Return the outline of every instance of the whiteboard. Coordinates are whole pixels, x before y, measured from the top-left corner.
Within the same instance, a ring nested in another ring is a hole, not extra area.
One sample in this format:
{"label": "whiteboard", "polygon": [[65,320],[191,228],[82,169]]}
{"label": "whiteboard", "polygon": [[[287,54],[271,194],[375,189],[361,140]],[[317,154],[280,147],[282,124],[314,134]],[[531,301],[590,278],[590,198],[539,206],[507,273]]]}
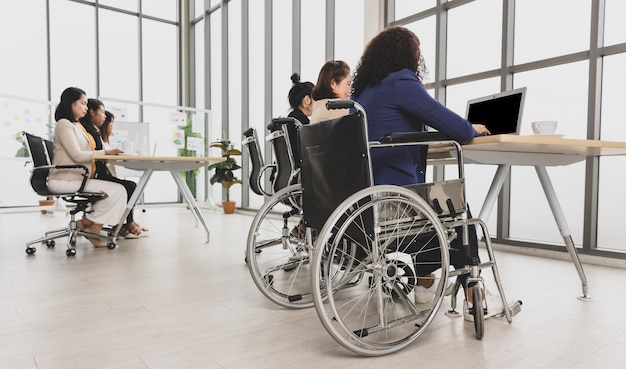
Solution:
{"label": "whiteboard", "polygon": [[127,141],[134,143],[134,152],[128,154],[136,154],[144,156],[151,155],[152,151],[150,147],[150,143],[149,136],[150,136],[149,123],[145,122],[122,122],[114,121],[113,134],[110,138],[110,143],[112,147],[122,149],[123,143]]}

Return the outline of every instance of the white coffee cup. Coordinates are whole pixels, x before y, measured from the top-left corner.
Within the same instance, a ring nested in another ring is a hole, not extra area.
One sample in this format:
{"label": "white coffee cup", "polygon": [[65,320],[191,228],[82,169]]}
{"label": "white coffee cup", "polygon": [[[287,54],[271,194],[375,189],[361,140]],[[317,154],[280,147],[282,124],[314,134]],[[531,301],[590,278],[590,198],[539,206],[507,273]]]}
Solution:
{"label": "white coffee cup", "polygon": [[129,154],[133,154],[135,153],[134,146],[134,142],[130,141],[124,141],[122,144],[122,149],[124,153]]}
{"label": "white coffee cup", "polygon": [[556,131],[557,125],[557,121],[536,121],[531,123],[533,132],[535,134],[552,134]]}

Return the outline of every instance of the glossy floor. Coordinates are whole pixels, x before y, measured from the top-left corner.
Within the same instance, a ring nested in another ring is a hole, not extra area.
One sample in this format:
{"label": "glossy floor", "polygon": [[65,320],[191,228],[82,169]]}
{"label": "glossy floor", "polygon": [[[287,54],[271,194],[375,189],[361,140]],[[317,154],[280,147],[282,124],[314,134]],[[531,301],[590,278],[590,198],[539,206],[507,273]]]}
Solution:
{"label": "glossy floor", "polygon": [[444,368],[622,368],[626,359],[626,315],[621,307],[626,305],[626,270],[585,264],[593,302],[581,302],[575,298],[581,291],[577,274],[571,262],[498,251],[497,256],[508,298],[523,300],[522,312],[509,324],[502,320],[487,320],[484,340],[474,339],[472,323],[448,317],[441,311],[428,331],[414,343],[400,352],[385,357],[369,358],[358,357],[338,345],[323,328],[314,309],[288,310],[269,303],[254,286],[244,262],[244,245],[251,217],[243,214],[225,215],[213,210],[204,211],[213,235],[207,245],[204,230],[197,226],[191,212],[183,207],[154,207],[138,215],[140,223],[150,228],[150,237],[121,241],[115,250],[95,249],[84,239],[79,240],[77,256],[70,258],[65,256],[63,240],[53,250],[40,245],[35,255],[28,257],[24,251],[26,241],[40,236],[42,231],[64,225],[68,218],[58,211],[53,216],[36,213],[0,214],[0,367],[13,369],[134,368],[140,369],[203,368]]}

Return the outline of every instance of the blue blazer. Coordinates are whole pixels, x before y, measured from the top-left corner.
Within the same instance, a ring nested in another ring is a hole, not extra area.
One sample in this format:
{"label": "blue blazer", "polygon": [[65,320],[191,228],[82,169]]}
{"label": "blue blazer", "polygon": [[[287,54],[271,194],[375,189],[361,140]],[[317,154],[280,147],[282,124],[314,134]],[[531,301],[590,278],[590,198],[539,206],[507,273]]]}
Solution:
{"label": "blue blazer", "polygon": [[[378,85],[368,87],[354,100],[364,107],[367,115],[369,141],[377,141],[386,133],[425,131],[425,124],[462,143],[467,143],[474,137],[480,135],[467,120],[445,107],[428,93],[416,75],[407,68],[390,74]],[[426,154],[427,146],[414,146],[375,148],[371,150],[374,179],[375,184],[383,184],[406,185],[425,182]]]}

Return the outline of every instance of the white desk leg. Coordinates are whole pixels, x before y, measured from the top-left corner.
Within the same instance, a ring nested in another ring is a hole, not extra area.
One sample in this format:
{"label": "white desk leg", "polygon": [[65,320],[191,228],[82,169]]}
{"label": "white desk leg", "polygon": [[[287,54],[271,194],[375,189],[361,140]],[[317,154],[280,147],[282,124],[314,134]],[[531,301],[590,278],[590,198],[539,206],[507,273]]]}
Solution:
{"label": "white desk leg", "polygon": [[588,289],[587,280],[581,263],[571,236],[571,232],[568,226],[557,197],[546,169],[544,166],[535,166],[536,171],[551,209],[562,237],[563,237],[567,249],[580,277],[582,285],[582,295],[578,296],[578,299],[584,301],[591,301],[591,298],[588,294]]}
{"label": "white desk leg", "polygon": [[478,218],[486,223],[497,200],[497,198],[506,177],[510,171],[510,164],[502,164],[498,166],[498,167],[484,201],[480,212]]}
{"label": "white desk leg", "polygon": [[116,238],[120,231],[122,226],[125,222],[128,215],[136,204],[139,198],[142,194],[149,179],[153,173],[153,169],[146,169],[141,176],[135,189],[127,203],[126,209],[124,212],[120,221],[114,230],[113,235]]}
{"label": "white desk leg", "polygon": [[210,233],[203,216],[200,211],[193,195],[189,189],[181,174],[178,170],[169,171],[178,185],[180,191],[185,199],[192,210],[197,220],[201,222],[206,232],[207,236],[207,244],[210,239]]}

